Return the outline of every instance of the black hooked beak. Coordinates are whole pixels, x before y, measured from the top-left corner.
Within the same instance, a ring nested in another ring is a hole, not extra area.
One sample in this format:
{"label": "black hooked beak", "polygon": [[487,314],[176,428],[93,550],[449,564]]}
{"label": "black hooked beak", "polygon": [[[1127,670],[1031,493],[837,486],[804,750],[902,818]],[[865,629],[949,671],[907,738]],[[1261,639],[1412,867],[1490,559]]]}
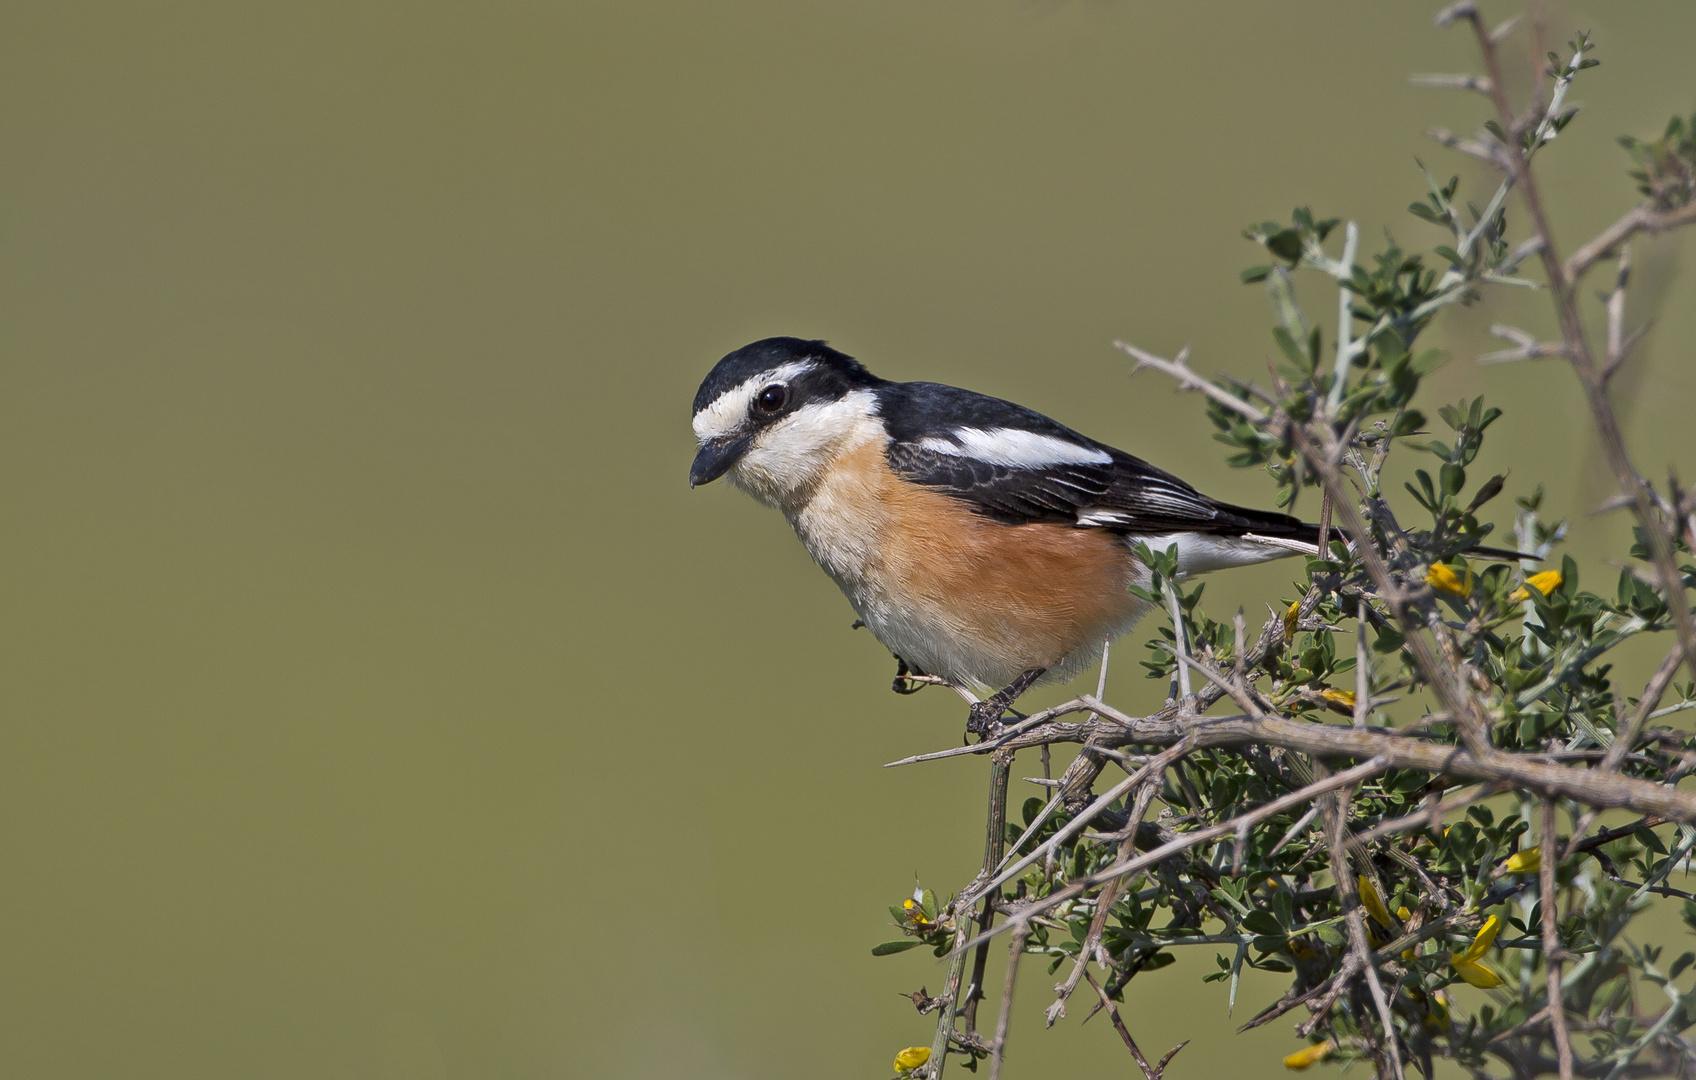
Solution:
{"label": "black hooked beak", "polygon": [[723,475],[745,454],[752,444],[753,438],[752,434],[714,439],[702,444],[692,464],[689,479],[691,488],[713,481]]}

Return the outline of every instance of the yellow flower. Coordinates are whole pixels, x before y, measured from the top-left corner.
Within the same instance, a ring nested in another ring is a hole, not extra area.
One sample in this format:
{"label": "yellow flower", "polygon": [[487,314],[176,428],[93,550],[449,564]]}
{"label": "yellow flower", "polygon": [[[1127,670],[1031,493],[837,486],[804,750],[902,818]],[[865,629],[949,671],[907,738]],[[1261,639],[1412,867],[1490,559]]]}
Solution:
{"label": "yellow flower", "polygon": [[1337,1045],[1333,1039],[1311,1045],[1284,1058],[1283,1063],[1287,1069],[1298,1071],[1304,1070],[1315,1064],[1328,1058],[1336,1049]]}
{"label": "yellow flower", "polygon": [[1439,563],[1431,566],[1428,570],[1425,581],[1435,590],[1448,593],[1464,599],[1471,594],[1472,576],[1469,566],[1464,580],[1449,566]]}
{"label": "yellow flower", "polygon": [[1471,944],[1462,956],[1469,960],[1476,960],[1482,957],[1493,944],[1500,927],[1500,919],[1493,914],[1483,924]]}
{"label": "yellow flower", "polygon": [[1328,688],[1320,692],[1320,697],[1326,702],[1335,708],[1347,713],[1352,713],[1356,705],[1356,697],[1354,692],[1332,688]]}
{"label": "yellow flower", "polygon": [[[1400,906],[1397,910],[1397,916],[1404,924],[1409,922],[1412,918],[1412,914],[1406,906]],[[1416,959],[1417,951],[1417,945],[1402,952],[1401,956],[1404,961],[1411,963]]]}
{"label": "yellow flower", "polygon": [[1451,958],[1451,962],[1459,975],[1469,984],[1484,989],[1490,989],[1503,985],[1504,980],[1490,968],[1480,962]]}
{"label": "yellow flower", "polygon": [[1299,601],[1290,604],[1282,619],[1283,639],[1286,646],[1292,642],[1296,632],[1297,620],[1300,605]]}
{"label": "yellow flower", "polygon": [[[1564,578],[1559,570],[1540,572],[1526,579],[1526,585],[1545,595],[1547,595],[1564,584]],[[1508,598],[1509,603],[1518,603],[1528,600],[1530,595],[1526,587],[1522,586],[1514,591]]]}
{"label": "yellow flower", "polygon": [[1362,904],[1374,921],[1386,929],[1393,929],[1394,923],[1383,900],[1371,880],[1366,875],[1359,875],[1357,879]]}
{"label": "yellow flower", "polygon": [[931,1055],[931,1050],[927,1047],[909,1047],[899,1052],[894,1059],[893,1067],[897,1073],[905,1075],[927,1063]]}
{"label": "yellow flower", "polygon": [[1432,992],[1430,1002],[1430,1015],[1428,1026],[1437,1027],[1448,1027],[1450,1023],[1450,1015],[1447,996],[1445,992],[1440,990]]}
{"label": "yellow flower", "polygon": [[1451,964],[1464,980],[1474,986],[1487,989],[1502,985],[1504,980],[1485,964],[1481,963],[1481,959],[1491,946],[1499,930],[1501,920],[1492,914],[1485,922],[1465,952],[1450,955]]}
{"label": "yellow flower", "polygon": [[1541,848],[1532,848],[1519,851],[1508,857],[1503,864],[1504,871],[1508,873],[1539,873],[1541,866]]}

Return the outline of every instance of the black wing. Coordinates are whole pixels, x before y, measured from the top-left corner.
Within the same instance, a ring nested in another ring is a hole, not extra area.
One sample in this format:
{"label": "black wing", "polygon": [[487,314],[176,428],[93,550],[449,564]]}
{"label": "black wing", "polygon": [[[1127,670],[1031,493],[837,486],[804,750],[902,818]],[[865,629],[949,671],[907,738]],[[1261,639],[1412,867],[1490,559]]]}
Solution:
{"label": "black wing", "polygon": [[1193,532],[1233,535],[1248,533],[1316,540],[1317,529],[1289,516],[1232,506],[1209,498],[1182,480],[1131,455],[1088,438],[1036,412],[1008,402],[937,384],[893,384],[880,392],[880,405],[893,439],[887,453],[891,468],[905,479],[962,500],[979,513],[1010,524],[1042,522],[1108,529],[1134,535]]}

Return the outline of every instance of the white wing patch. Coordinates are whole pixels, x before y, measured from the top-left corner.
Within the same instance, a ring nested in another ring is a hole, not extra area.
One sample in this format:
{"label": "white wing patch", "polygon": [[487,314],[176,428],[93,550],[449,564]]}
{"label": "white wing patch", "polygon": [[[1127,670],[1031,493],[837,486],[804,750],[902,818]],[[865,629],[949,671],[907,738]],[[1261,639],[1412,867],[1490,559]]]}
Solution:
{"label": "white wing patch", "polygon": [[803,360],[787,362],[747,380],[721,394],[695,414],[692,420],[693,430],[698,440],[702,442],[735,434],[745,426],[754,395],[770,384],[790,382],[816,367],[815,362]]}
{"label": "white wing patch", "polygon": [[926,437],[919,444],[925,450],[949,456],[971,458],[988,464],[1014,468],[1038,469],[1067,464],[1108,465],[1114,460],[1107,452],[1054,436],[1013,428],[957,428],[951,433],[954,438]]}

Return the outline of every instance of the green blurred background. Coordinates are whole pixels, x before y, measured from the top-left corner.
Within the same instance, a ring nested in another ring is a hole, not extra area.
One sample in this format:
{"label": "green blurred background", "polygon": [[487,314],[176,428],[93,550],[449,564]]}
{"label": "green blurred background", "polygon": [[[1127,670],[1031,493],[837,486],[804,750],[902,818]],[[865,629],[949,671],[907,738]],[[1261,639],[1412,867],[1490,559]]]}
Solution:
{"label": "green blurred background", "polygon": [[[1198,369],[1261,373],[1270,344],[1264,294],[1235,280],[1257,258],[1238,230],[1302,202],[1421,247],[1441,239],[1401,209],[1422,193],[1415,155],[1483,201],[1489,177],[1420,137],[1425,126],[1475,127],[1483,100],[1408,87],[1407,73],[1473,67],[1465,33],[1431,28],[1432,4],[898,0],[617,3],[550,4],[8,4],[0,14],[0,356],[0,1073],[22,1077],[885,1077],[895,1049],[929,1040],[930,1023],[896,995],[943,979],[929,954],[868,955],[914,878],[945,892],[980,858],[983,761],[882,771],[885,760],[958,742],[964,711],[941,692],[894,698],[891,663],[777,517],[721,485],[690,493],[688,408],[698,380],[724,351],[771,333],[826,337],[886,376],[955,382],[1025,402],[1244,503],[1271,497],[1264,476],[1227,470],[1193,399],[1128,370],[1115,336],[1167,354],[1190,342]],[[1557,7],[1551,31],[1593,28],[1604,64],[1577,89],[1587,111],[1546,155],[1550,203],[1569,250],[1632,202],[1615,134],[1649,135],[1696,104],[1696,5],[1646,1]],[[1544,297],[1515,297],[1448,317],[1433,335],[1456,354],[1427,401],[1483,391],[1508,408],[1481,467],[1511,468],[1510,493],[1547,479],[1556,512],[1583,512],[1608,493],[1571,375],[1555,366],[1472,367],[1493,319],[1548,330]],[[1691,462],[1696,287],[1671,240],[1641,246],[1634,314],[1659,318],[1619,396],[1641,463]],[[1126,1013],[1147,1047],[1195,1038],[1169,1076],[1273,1075],[1296,1042],[1285,1023],[1233,1039],[1207,954],[1133,984]],[[1046,978],[1034,964],[1016,1015],[1009,1077],[1130,1074],[1106,1023],[1039,1028]],[[1290,590],[1287,567],[1221,576],[1214,604],[1259,612]],[[1573,545],[1606,585],[1624,522],[1580,517]],[[1128,709],[1158,702],[1130,640],[1109,692]],[[1237,1021],[1276,990],[1250,981]]]}

